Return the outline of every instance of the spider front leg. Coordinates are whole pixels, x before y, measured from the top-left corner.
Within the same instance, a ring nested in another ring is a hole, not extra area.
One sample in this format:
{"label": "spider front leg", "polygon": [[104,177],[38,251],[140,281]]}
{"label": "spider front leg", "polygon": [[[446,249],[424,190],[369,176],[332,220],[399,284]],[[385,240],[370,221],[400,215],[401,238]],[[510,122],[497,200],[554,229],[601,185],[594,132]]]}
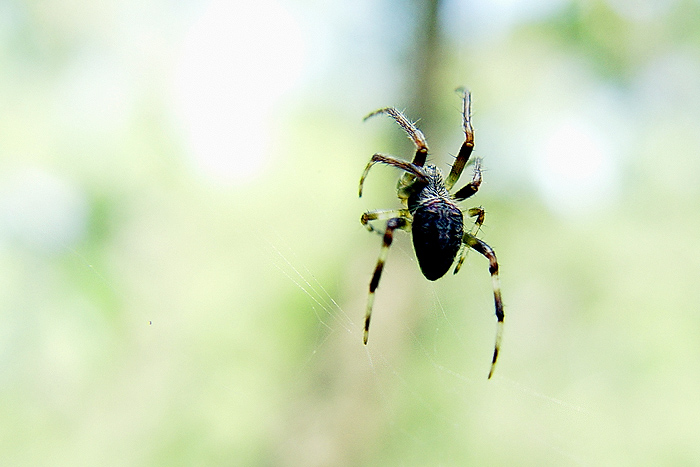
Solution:
{"label": "spider front leg", "polygon": [[410,222],[409,218],[397,217],[388,220],[386,230],[383,237],[382,245],[377,263],[371,280],[369,286],[369,293],[366,311],[364,326],[363,343],[367,345],[370,320],[375,296],[375,292],[379,283],[388,252],[393,240],[393,233],[396,228],[404,229],[410,226]]}
{"label": "spider front leg", "polygon": [[416,148],[416,152],[412,163],[415,165],[420,167],[424,165],[426,161],[428,152],[428,147],[425,137],[421,131],[416,128],[416,127],[404,114],[393,107],[388,107],[377,110],[371,113],[364,118],[364,121],[374,116],[384,113],[392,117],[406,132],[411,140],[413,141]]}
{"label": "spider front leg", "polygon": [[461,147],[456,159],[446,180],[445,185],[448,190],[451,190],[454,185],[460,177],[462,172],[468,161],[474,148],[474,135],[473,128],[471,124],[471,96],[470,92],[463,89],[457,89],[462,93],[463,101],[463,108],[462,112],[463,118],[463,124],[465,135],[465,140]]}
{"label": "spider front leg", "polygon": [[498,270],[498,264],[495,253],[491,247],[481,240],[466,232],[462,240],[465,245],[481,254],[489,260],[489,271],[492,278],[492,282],[495,306],[495,312],[498,322],[491,368],[488,377],[490,379],[494,371],[496,363],[499,353],[503,330],[504,314],[499,281]]}

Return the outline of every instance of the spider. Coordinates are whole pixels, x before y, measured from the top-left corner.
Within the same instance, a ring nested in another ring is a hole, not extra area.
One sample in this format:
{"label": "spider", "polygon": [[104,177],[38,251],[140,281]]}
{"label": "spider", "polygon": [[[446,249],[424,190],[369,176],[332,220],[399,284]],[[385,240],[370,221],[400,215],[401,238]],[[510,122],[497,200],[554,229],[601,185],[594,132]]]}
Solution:
{"label": "spider", "polygon": [[[404,171],[397,184],[397,196],[403,205],[403,209],[367,211],[361,216],[361,223],[370,231],[374,231],[383,236],[379,257],[370,282],[364,325],[363,342],[367,344],[370,321],[376,291],[393,238],[394,230],[399,229],[411,233],[415,252],[422,274],[429,280],[434,281],[444,276],[457,258],[454,275],[460,270],[469,249],[473,249],[489,260],[489,270],[492,280],[497,326],[494,351],[488,378],[492,376],[499,353],[504,317],[498,273],[498,264],[494,250],[475,235],[483,224],[485,213],[481,206],[467,210],[468,217],[476,219],[470,232],[465,230],[463,214],[457,204],[477,193],[482,181],[480,160],[475,158],[473,180],[452,194],[450,192],[460,177],[474,149],[474,134],[470,119],[471,105],[471,94],[466,90],[458,89],[462,97],[463,105],[462,111],[465,139],[446,179],[439,168],[432,164],[426,164],[428,148],[424,135],[404,114],[393,107],[382,108],[367,115],[364,120],[380,114],[386,114],[394,119],[408,135],[416,147],[415,156],[411,162],[380,153],[374,154],[362,174],[359,185],[359,196],[362,196],[363,185],[370,169],[377,163],[393,166]],[[373,227],[371,221],[386,220],[386,230],[382,233]]]}

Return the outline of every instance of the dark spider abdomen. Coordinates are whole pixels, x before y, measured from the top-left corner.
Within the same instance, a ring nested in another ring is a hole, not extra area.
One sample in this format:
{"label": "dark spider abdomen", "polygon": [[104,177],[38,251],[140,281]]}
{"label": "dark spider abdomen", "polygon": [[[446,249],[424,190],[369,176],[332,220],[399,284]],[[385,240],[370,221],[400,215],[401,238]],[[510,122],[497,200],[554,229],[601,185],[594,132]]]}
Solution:
{"label": "dark spider abdomen", "polygon": [[459,208],[447,200],[440,198],[435,199],[419,204],[413,211],[412,237],[415,251],[421,271],[426,278],[432,281],[439,279],[449,270],[462,244],[463,230],[463,215]]}

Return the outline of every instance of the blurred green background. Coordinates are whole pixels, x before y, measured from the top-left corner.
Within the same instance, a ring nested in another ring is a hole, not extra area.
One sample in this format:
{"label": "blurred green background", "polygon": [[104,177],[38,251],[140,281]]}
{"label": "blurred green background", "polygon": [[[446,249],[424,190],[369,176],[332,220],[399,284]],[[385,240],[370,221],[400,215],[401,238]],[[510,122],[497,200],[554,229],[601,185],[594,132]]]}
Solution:
{"label": "blurred green background", "polygon": [[[391,1],[322,2],[309,0],[203,1],[2,1],[0,9],[0,465],[291,465],[700,465],[700,137],[700,4],[697,0]],[[487,262],[472,252],[460,274],[429,283],[419,273],[408,235],[397,234],[377,295],[368,347],[361,345],[361,329],[368,284],[382,242],[358,223],[364,210],[397,208],[394,168],[376,167],[368,178],[363,198],[356,197],[359,176],[374,151],[411,158],[411,143],[387,117],[361,122],[369,111],[392,104],[405,111],[427,135],[432,161],[445,169],[463,141],[459,96],[452,91],[461,84],[472,91],[477,156],[483,158],[484,184],[463,207],[483,206],[488,213],[480,235],[498,253],[506,315],[502,352],[493,380],[486,381],[496,328]]]}

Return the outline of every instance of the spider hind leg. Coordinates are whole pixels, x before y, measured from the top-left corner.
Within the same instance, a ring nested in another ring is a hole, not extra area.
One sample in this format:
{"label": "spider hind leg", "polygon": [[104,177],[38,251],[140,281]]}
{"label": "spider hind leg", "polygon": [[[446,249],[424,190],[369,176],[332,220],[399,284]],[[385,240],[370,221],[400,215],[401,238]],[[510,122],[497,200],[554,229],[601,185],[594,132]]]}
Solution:
{"label": "spider hind leg", "polygon": [[368,339],[368,335],[372,310],[375,296],[375,292],[378,286],[389,249],[393,241],[393,233],[395,229],[406,229],[410,224],[410,219],[402,217],[388,219],[386,230],[383,237],[383,240],[379,256],[372,278],[369,285],[369,292],[365,317],[364,326],[363,342],[366,346]]}
{"label": "spider hind leg", "polygon": [[497,319],[497,329],[491,367],[488,376],[489,380],[492,377],[500,350],[503,329],[504,315],[498,272],[498,264],[495,253],[491,247],[484,242],[469,233],[465,233],[463,240],[465,245],[481,254],[489,260],[489,271],[492,278],[493,292],[494,296],[495,312]]}
{"label": "spider hind leg", "polygon": [[[479,207],[475,207],[468,210],[468,216],[476,218],[470,232],[472,236],[476,235],[484,223],[485,217],[485,212],[483,208]],[[470,248],[463,242],[463,246],[458,255],[458,258],[453,274],[457,274],[461,268],[466,258],[466,256]]]}

